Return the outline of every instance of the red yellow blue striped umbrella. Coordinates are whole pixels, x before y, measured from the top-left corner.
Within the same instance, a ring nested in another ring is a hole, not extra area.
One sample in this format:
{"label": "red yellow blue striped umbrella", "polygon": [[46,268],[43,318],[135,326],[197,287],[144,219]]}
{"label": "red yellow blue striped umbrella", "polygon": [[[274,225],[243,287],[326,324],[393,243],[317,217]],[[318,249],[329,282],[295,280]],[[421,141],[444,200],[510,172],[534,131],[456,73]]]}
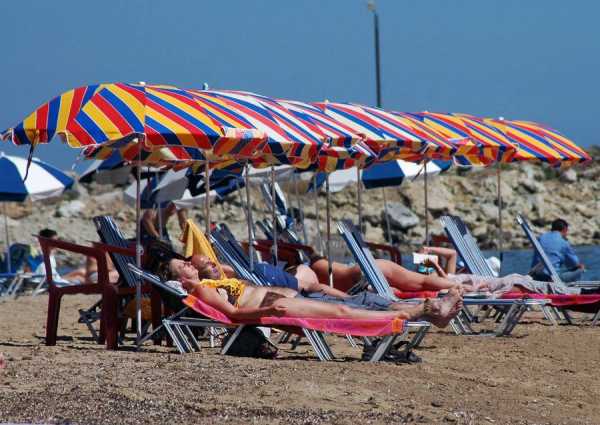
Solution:
{"label": "red yellow blue striped umbrella", "polygon": [[263,158],[271,158],[268,162],[293,165],[298,162],[313,162],[316,158],[322,142],[317,131],[296,120],[291,120],[289,115],[284,118],[274,112],[272,108],[267,108],[257,95],[242,92],[207,90],[190,90],[196,100],[208,113],[214,121],[224,126],[250,128],[264,133],[267,137],[267,142],[260,155]]}
{"label": "red yellow blue striped umbrella", "polygon": [[362,137],[365,143],[377,154],[394,152],[397,158],[410,159],[422,159],[423,154],[427,148],[429,141],[421,134],[415,132],[413,124],[409,118],[376,108],[347,103],[317,102],[314,105],[333,119],[344,124],[348,128]]}
{"label": "red yellow blue striped umbrella", "polygon": [[587,162],[591,160],[590,155],[569,139],[557,131],[542,124],[527,121],[496,119],[488,119],[483,120],[488,124],[497,128],[505,134],[517,147],[517,152],[512,161],[538,161],[550,163],[559,166],[567,166],[579,163]]}
{"label": "red yellow blue striped umbrella", "polygon": [[170,86],[163,86],[139,84],[114,83],[87,86],[71,90],[43,105],[9,131],[7,137],[17,144],[30,144],[47,143],[57,134],[72,147],[112,145],[123,150],[125,158],[138,151],[131,142],[137,139],[142,139],[146,148],[175,147],[171,155],[180,159],[197,159],[196,150],[201,149],[220,157],[245,157],[254,155],[265,144],[265,136],[251,129],[224,127],[218,125],[186,91]]}
{"label": "red yellow blue striped umbrella", "polygon": [[490,165],[497,162],[509,162],[516,153],[517,148],[500,130],[466,114],[453,114],[426,112],[412,114],[420,118],[424,123],[451,141],[455,141],[457,149],[454,155],[454,160],[463,165]]}

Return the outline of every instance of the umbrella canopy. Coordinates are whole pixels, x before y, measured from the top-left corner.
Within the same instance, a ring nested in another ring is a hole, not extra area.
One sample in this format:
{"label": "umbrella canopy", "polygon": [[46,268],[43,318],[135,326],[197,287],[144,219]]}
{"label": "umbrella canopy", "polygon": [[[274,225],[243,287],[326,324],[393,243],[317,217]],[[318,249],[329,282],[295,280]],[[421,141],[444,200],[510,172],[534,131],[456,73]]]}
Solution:
{"label": "umbrella canopy", "polygon": [[34,201],[46,198],[60,195],[64,190],[69,188],[74,184],[74,179],[70,177],[60,170],[34,157],[29,170],[28,178],[24,180],[27,170],[27,159],[14,156],[5,155],[0,151],[0,174],[2,177],[0,180],[0,201],[9,201],[22,202],[29,198]]}
{"label": "umbrella canopy", "polygon": [[313,128],[309,128],[291,115],[281,110],[276,114],[272,108],[267,108],[260,96],[242,92],[206,90],[191,90],[195,100],[200,104],[219,125],[226,127],[240,127],[254,129],[267,136],[267,142],[260,154],[261,160],[273,164],[288,164],[293,165],[299,162],[313,162],[321,146],[322,142],[317,131]]}
{"label": "umbrella canopy", "polygon": [[[394,160],[373,165],[362,171],[361,180],[365,187],[369,189],[392,186],[398,186],[403,183],[406,178],[410,180],[424,177],[425,170],[424,165],[402,160]],[[358,177],[355,169],[347,169],[343,170],[335,171],[330,174],[330,191],[334,193],[342,190],[348,186],[356,184]],[[448,161],[444,161],[432,160],[427,163],[426,171],[428,175],[435,175],[445,171],[451,167],[452,162]],[[314,177],[317,188],[321,187],[324,183],[325,179],[324,173],[317,173]],[[311,184],[307,190],[313,191],[313,185]]]}
{"label": "umbrella canopy", "polygon": [[414,131],[409,119],[388,112],[381,109],[368,107],[360,105],[347,103],[317,102],[314,105],[331,118],[343,124],[354,133],[360,135],[365,143],[375,152],[381,156],[382,152],[394,152],[397,157],[412,158],[422,159],[422,154],[426,150],[428,141]]}
{"label": "umbrella canopy", "polygon": [[578,163],[586,162],[592,160],[588,153],[579,147],[572,141],[557,131],[550,128],[544,125],[527,121],[516,121],[500,119],[484,119],[485,123],[498,129],[504,133],[517,147],[517,151],[512,160],[515,161],[538,161],[545,162],[557,165],[572,165]]}
{"label": "umbrella canopy", "polygon": [[420,165],[415,163],[399,160],[377,164],[364,170],[362,176],[363,183],[367,189],[392,186],[399,186],[406,179],[410,179],[423,178],[425,173],[429,175],[436,175],[449,169],[452,165],[452,161],[439,161],[437,160],[429,161],[424,165]]}
{"label": "umbrella canopy", "polygon": [[40,107],[4,135],[16,144],[30,144],[47,143],[57,134],[72,147],[81,147],[114,144],[125,159],[134,159],[142,146],[149,150],[164,147],[172,147],[171,156],[175,159],[205,159],[198,156],[199,149],[222,158],[229,156],[235,158],[252,156],[264,145],[265,136],[247,128],[222,127],[212,119],[187,91],[171,86],[119,83],[86,86],[68,91]]}
{"label": "umbrella canopy", "polygon": [[472,116],[464,114],[451,114],[428,112],[419,112],[411,115],[419,118],[425,124],[455,143],[457,147],[454,157],[456,161],[462,165],[490,165],[497,162],[509,162],[516,153],[517,148],[501,131]]}

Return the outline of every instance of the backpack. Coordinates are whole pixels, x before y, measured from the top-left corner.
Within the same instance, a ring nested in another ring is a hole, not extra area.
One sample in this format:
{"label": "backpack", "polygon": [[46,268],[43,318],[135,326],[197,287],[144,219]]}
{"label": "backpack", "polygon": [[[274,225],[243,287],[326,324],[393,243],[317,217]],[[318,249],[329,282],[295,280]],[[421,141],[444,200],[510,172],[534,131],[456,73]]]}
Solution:
{"label": "backpack", "polygon": [[[273,359],[277,357],[277,349],[256,326],[244,326],[244,327],[239,334],[228,350],[226,354],[234,356]],[[222,345],[225,346],[233,334],[231,331],[223,340]]]}

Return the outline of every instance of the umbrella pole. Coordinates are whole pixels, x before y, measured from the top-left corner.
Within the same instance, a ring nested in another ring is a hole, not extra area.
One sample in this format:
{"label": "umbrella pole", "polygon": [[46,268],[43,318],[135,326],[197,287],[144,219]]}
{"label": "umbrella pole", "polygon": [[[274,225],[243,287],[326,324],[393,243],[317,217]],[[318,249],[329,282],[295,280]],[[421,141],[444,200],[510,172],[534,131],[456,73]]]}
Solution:
{"label": "umbrella pole", "polygon": [[502,231],[502,208],[501,183],[501,171],[500,162],[497,165],[497,194],[498,216],[498,249],[500,260],[502,260],[503,252],[503,244],[502,238],[503,240]]}
{"label": "umbrella pole", "polygon": [[10,248],[9,235],[8,222],[7,209],[6,202],[3,202],[3,209],[5,226],[6,244],[6,251],[7,271],[8,273],[12,273],[11,266],[11,259]]}
{"label": "umbrella pole", "polygon": [[428,179],[427,160],[425,160],[424,165],[424,197],[425,219],[425,245],[429,245],[429,232],[428,209]]}
{"label": "umbrella pole", "polygon": [[273,231],[273,264],[277,266],[278,250],[278,245],[277,222],[276,190],[275,185],[275,170],[274,166],[271,166],[271,191],[272,209]]}
{"label": "umbrella pole", "polygon": [[316,178],[313,177],[313,187],[315,206],[316,230],[317,228],[317,238],[319,250],[323,254],[323,244],[321,231],[320,226],[320,214],[318,200],[317,185]]}
{"label": "umbrella pole", "polygon": [[210,233],[210,183],[209,166],[209,162],[205,160],[205,234],[208,236]]}
{"label": "umbrella pole", "polygon": [[[162,241],[163,235],[163,223],[162,210],[160,202],[156,203],[157,206],[158,222],[159,230],[158,228],[160,240],[161,239]],[[158,174],[156,171],[155,176],[155,178],[158,183]],[[150,169],[148,166],[148,174],[150,174]]]}
{"label": "umbrella pole", "polygon": [[326,225],[327,235],[327,247],[328,269],[328,280],[330,287],[333,287],[333,268],[331,254],[331,227],[330,223],[331,219],[330,214],[330,195],[329,178],[329,174],[326,174],[326,211],[327,221]]}
{"label": "umbrella pole", "polygon": [[241,190],[240,183],[238,179],[236,179],[237,194],[239,198],[239,200],[240,206],[243,211],[244,215],[246,217],[246,221],[247,219],[248,214],[245,208],[243,197]]}
{"label": "umbrella pole", "polygon": [[[141,192],[140,188],[141,176],[141,154],[142,144],[141,140],[138,140],[138,163],[136,169],[137,178],[136,181],[136,266],[141,269],[141,257],[142,253],[141,240],[141,224],[140,220],[141,202]],[[139,348],[141,344],[142,334],[142,322],[141,299],[141,280],[139,276],[137,276],[136,281],[136,346]]]}
{"label": "umbrella pole", "polygon": [[390,222],[388,214],[388,208],[386,192],[385,187],[382,187],[382,192],[384,208],[384,213],[385,219],[387,240],[388,244],[391,244],[391,239],[392,241],[391,235]]}
{"label": "umbrella pole", "polygon": [[363,231],[363,226],[362,203],[362,192],[361,179],[360,170],[357,166],[356,169],[357,187],[358,221],[358,226],[362,233]]}
{"label": "umbrella pole", "polygon": [[302,227],[303,243],[308,244],[307,232],[305,224],[305,220],[304,213],[300,197],[298,185],[298,176],[294,171],[293,175],[295,195],[297,203],[297,208],[299,216],[300,223]]}
{"label": "umbrella pole", "polygon": [[248,235],[248,252],[250,263],[250,271],[253,272],[254,270],[254,251],[253,242],[252,219],[252,213],[250,199],[250,190],[249,167],[248,162],[246,162],[245,169],[245,178],[246,200],[247,213]]}

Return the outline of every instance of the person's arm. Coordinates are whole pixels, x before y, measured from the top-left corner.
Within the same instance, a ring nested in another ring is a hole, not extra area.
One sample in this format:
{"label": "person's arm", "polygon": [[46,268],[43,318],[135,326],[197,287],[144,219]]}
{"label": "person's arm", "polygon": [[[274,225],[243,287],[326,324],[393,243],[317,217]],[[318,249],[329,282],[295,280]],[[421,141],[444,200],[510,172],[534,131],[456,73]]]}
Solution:
{"label": "person's arm", "polygon": [[319,283],[313,283],[299,282],[299,288],[307,292],[316,292],[342,299],[347,298],[350,296],[347,293],[327,285]]}
{"label": "person's arm", "polygon": [[186,208],[182,208],[177,210],[177,214],[179,226],[182,232],[185,230],[186,223],[188,219],[188,215],[187,210]]}
{"label": "person's arm", "polygon": [[273,306],[253,308],[245,307],[236,307],[219,295],[218,291],[214,288],[206,287],[197,282],[181,279],[185,287],[190,285],[194,287],[191,292],[207,304],[223,313],[232,319],[237,320],[247,320],[258,319],[262,317],[273,316],[281,316],[285,313],[285,309],[279,308]]}
{"label": "person's arm", "polygon": [[422,249],[423,253],[428,254],[433,254],[444,259],[445,265],[445,273],[456,274],[457,253],[455,249],[440,247],[424,246]]}
{"label": "person's arm", "polygon": [[160,235],[154,224],[154,221],[156,213],[154,210],[146,210],[143,215],[141,220],[144,227],[147,232],[155,238],[160,239]]}
{"label": "person's arm", "polygon": [[439,276],[443,278],[447,278],[448,276],[442,267],[435,261],[426,260],[424,263],[425,266],[434,268]]}
{"label": "person's arm", "polygon": [[228,278],[237,278],[237,274],[236,273],[232,267],[226,264],[221,264],[221,267],[223,271]]}
{"label": "person's arm", "polygon": [[576,268],[585,269],[585,267],[580,261],[574,250],[570,244],[567,241],[563,249],[563,254],[565,258],[565,264],[568,269]]}

